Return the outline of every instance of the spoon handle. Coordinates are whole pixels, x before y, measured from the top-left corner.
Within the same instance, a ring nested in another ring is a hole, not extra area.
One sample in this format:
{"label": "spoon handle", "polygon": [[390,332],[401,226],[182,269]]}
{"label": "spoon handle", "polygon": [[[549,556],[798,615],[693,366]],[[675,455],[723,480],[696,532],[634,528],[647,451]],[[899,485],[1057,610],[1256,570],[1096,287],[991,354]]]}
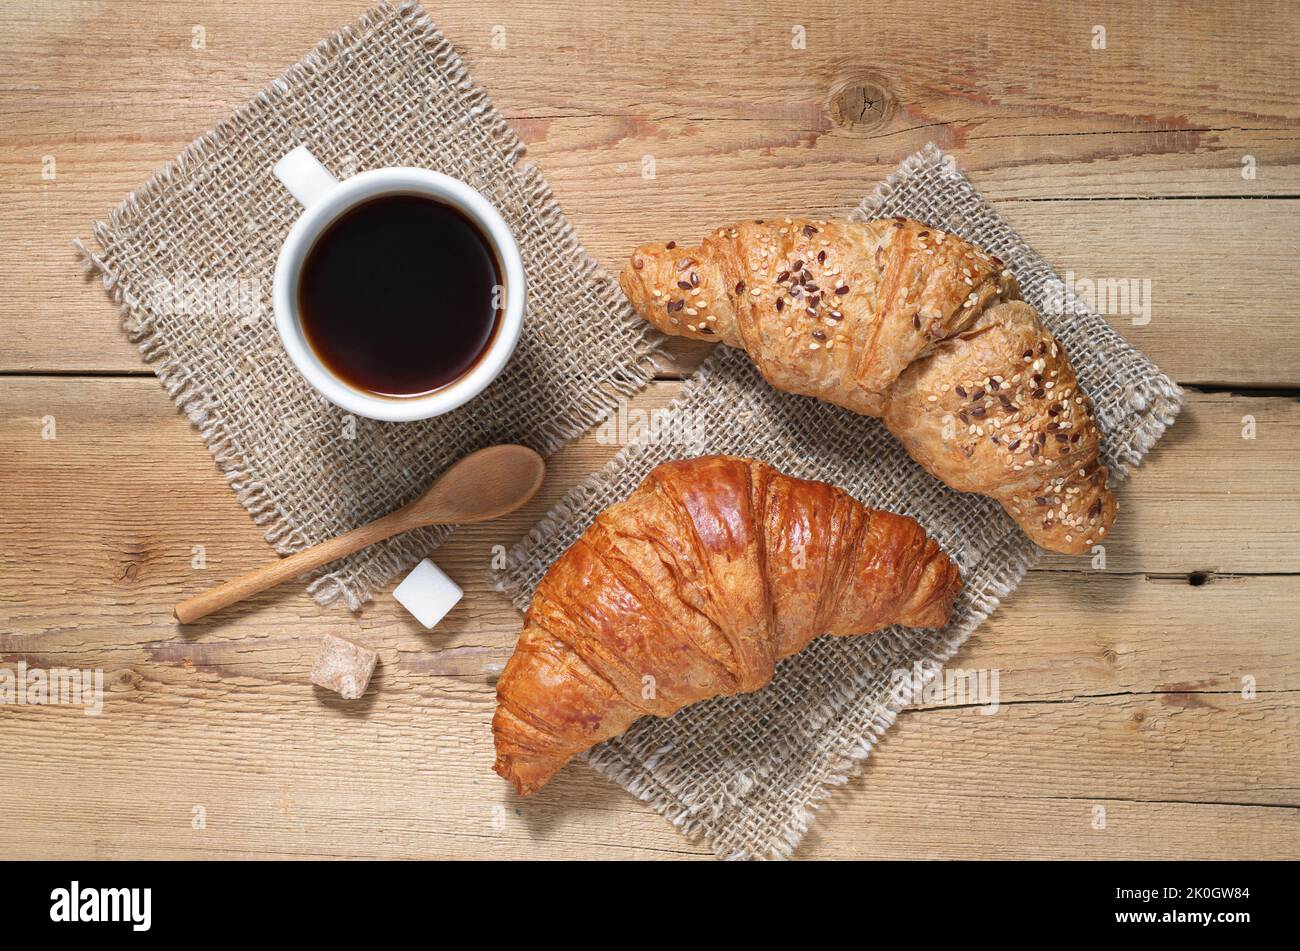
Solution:
{"label": "spoon handle", "polygon": [[401,509],[370,523],[245,574],[177,604],[174,613],[180,623],[187,624],[337,559],[423,523],[413,520],[407,511]]}

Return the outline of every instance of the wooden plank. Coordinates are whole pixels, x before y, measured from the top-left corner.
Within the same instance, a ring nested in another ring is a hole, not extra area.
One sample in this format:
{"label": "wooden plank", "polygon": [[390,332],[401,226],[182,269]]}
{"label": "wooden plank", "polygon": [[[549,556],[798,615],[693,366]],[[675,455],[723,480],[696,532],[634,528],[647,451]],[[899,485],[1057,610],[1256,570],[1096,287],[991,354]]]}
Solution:
{"label": "wooden plank", "polygon": [[[1005,203],[1000,208],[1031,246],[1038,248],[1066,279],[1078,282],[1113,280],[1136,281],[1141,296],[1101,304],[1114,328],[1180,382],[1280,387],[1300,385],[1300,340],[1292,329],[1300,318],[1300,273],[1294,266],[1294,207],[1291,201],[1194,200],[1173,202],[1040,201]],[[10,329],[11,345],[0,354],[0,370],[143,370],[138,353],[123,337],[114,309],[100,287],[81,276],[65,240],[81,226],[68,220],[69,231],[42,239],[36,256],[0,262],[0,276],[14,292],[4,305],[16,319],[19,311],[44,314],[43,320],[15,319]],[[733,217],[746,213],[742,188],[736,187],[735,203],[712,206],[702,199],[689,209],[678,209],[676,194],[662,190],[647,192],[634,218],[627,217],[624,199],[613,193],[585,203],[583,234],[593,236],[592,249],[611,268],[619,268],[628,249],[654,236],[698,234],[717,219],[716,207],[731,207]],[[48,196],[16,192],[6,203],[12,228],[30,235],[48,234]],[[681,341],[671,344],[664,365],[665,377],[687,375],[707,353],[707,346]],[[1206,240],[1214,240],[1214,255],[1205,254]]]}
{"label": "wooden plank", "polygon": [[[356,710],[311,690],[305,678],[317,632],[341,625],[337,615],[288,617],[273,605],[190,639],[175,636],[161,614],[148,632],[85,612],[78,626],[4,640],[0,662],[51,666],[102,665],[110,691],[105,712],[95,719],[65,708],[0,707],[9,753],[0,791],[0,843],[19,857],[31,846],[30,822],[41,824],[44,854],[86,855],[88,838],[97,857],[273,855],[623,857],[675,857],[696,851],[639,803],[579,766],[565,771],[543,796],[519,804],[490,773],[491,676],[429,676],[438,643],[508,642],[516,630],[461,613],[435,635],[416,634],[380,605],[383,615],[352,633],[381,648],[381,665],[365,707]],[[965,670],[1001,669],[999,712],[933,706],[904,713],[862,778],[832,800],[802,856],[1077,855],[1101,857],[1172,856],[1175,844],[1200,855],[1298,856],[1294,808],[1297,793],[1295,684],[1269,675],[1295,676],[1297,642],[1287,627],[1300,599],[1295,578],[1241,579],[1251,590],[1203,586],[1195,610],[1175,610],[1180,594],[1154,590],[1141,578],[1106,579],[1113,601],[1136,606],[1127,618],[1092,620],[1083,605],[1063,613],[1053,606],[1063,582],[1038,572],[952,663]],[[95,784],[67,784],[85,748],[97,749]],[[1192,847],[1172,836],[1178,828],[1208,830],[1229,819],[1234,831],[1205,832]],[[1241,699],[1238,671],[1259,670],[1258,697]],[[204,806],[211,824],[199,835],[188,826],[193,805]],[[1094,835],[1092,807],[1106,807],[1109,835]],[[1076,600],[1098,602],[1100,581]],[[488,591],[470,590],[475,605],[491,599]],[[1207,811],[1191,811],[1201,800],[1218,804]],[[391,645],[423,641],[411,652]],[[136,645],[137,635],[164,639]]]}
{"label": "wooden plank", "polygon": [[1119,694],[1240,694],[1246,687],[1272,692],[1300,690],[1300,641],[1294,629],[1292,601],[1300,594],[1300,580],[1293,576],[1241,576],[1215,579],[1201,586],[1189,586],[1185,580],[1098,572],[1081,576],[1066,572],[1035,571],[971,638],[952,664],[966,669],[978,658],[978,669],[999,669],[999,684],[1005,695],[1023,700],[1063,700]]}
{"label": "wooden plank", "polygon": [[[564,78],[578,41],[538,3],[443,10],[445,26],[517,127],[593,254],[613,269],[640,240],[665,233],[698,234],[723,218],[793,209],[835,214],[850,208],[903,157],[932,138],[953,150],[983,190],[998,200],[1166,195],[1254,197],[1300,193],[1300,126],[1293,96],[1268,95],[1287,81],[1287,65],[1260,52],[1295,37],[1283,6],[1257,14],[1249,31],[1217,9],[1160,15],[1169,34],[1155,44],[1148,17],[1113,12],[1107,51],[1088,50],[1091,24],[1058,15],[1037,19],[1032,58],[1011,72],[953,59],[943,32],[910,31],[906,45],[881,41],[902,18],[888,9],[870,18],[844,18],[831,6],[808,8],[809,51],[771,51],[789,32],[786,13],[761,16],[740,37],[730,16],[691,8],[691,30],[675,31],[670,52],[636,32],[645,14],[611,13],[597,4],[582,4],[584,60],[603,83],[584,90]],[[228,114],[332,27],[350,20],[357,5],[337,2],[308,12],[277,4],[249,19],[235,6],[211,3],[148,11],[149,32],[138,30],[142,7],[127,4],[12,9],[13,28],[0,37],[0,144],[0,236],[15,253],[0,258],[0,278],[9,290],[0,308],[6,339],[0,370],[138,370],[140,364],[103,295],[80,280],[71,241],[199,133]],[[1296,281],[1288,202],[1029,203],[1003,207],[1031,243],[1080,276],[1151,278],[1156,303],[1150,325],[1120,327],[1182,381],[1296,386]],[[836,125],[829,102],[866,69],[895,107],[880,127]],[[1203,75],[1188,57],[1217,22],[1212,62],[1235,65]],[[492,26],[507,28],[507,50],[491,48]],[[1255,156],[1259,175],[1242,179],[1241,156]],[[204,26],[206,49],[190,49],[191,28]],[[646,153],[657,158],[654,181],[639,174]],[[55,181],[40,177],[45,155],[58,162]],[[1023,15],[1013,10],[987,21],[1005,24]],[[1259,25],[1272,19],[1278,28],[1262,41]],[[753,70],[753,59],[767,51],[768,68]],[[704,58],[709,71],[682,68]]]}
{"label": "wooden plank", "polygon": [[[175,597],[261,561],[267,551],[193,434],[149,379],[18,378],[0,387],[0,461],[9,544],[0,555],[0,603],[6,604],[0,664],[102,667],[110,691],[102,717],[64,708],[0,707],[9,755],[0,786],[0,843],[14,855],[28,854],[32,824],[43,828],[42,854],[106,857],[351,855],[362,856],[691,857],[702,852],[638,802],[583,768],[568,769],[540,799],[517,803],[489,771],[493,665],[506,658],[519,622],[485,567],[492,544],[511,542],[538,513],[460,533],[436,558],[470,594],[433,635],[423,633],[385,596],[356,619],[287,588],[182,634],[168,615]],[[1036,570],[952,662],[964,670],[999,670],[1001,711],[934,706],[905,713],[863,778],[831,801],[801,856],[1076,855],[1120,857],[1173,853],[1177,830],[1198,830],[1195,854],[1296,856],[1294,737],[1300,649],[1290,621],[1300,610],[1300,579],[1290,574],[1215,578],[1202,585],[1110,571]],[[352,709],[311,689],[306,677],[317,636],[326,630],[349,634],[379,648],[382,663],[364,706]],[[1248,407],[1257,409],[1263,434],[1296,451],[1292,401],[1194,396],[1191,432],[1203,436]],[[541,507],[611,450],[588,440],[559,455]],[[1218,486],[1249,512],[1248,486],[1276,497],[1259,470],[1238,467],[1240,480]],[[1225,515],[1241,534],[1213,533],[1224,552],[1247,551],[1261,525]],[[95,749],[96,781],[82,786],[66,782],[88,749]],[[1185,446],[1168,456],[1204,470],[1207,461]],[[38,420],[53,414],[59,439],[39,440]],[[193,544],[205,544],[209,569],[190,569]],[[1094,803],[1107,807],[1107,831],[1090,828]],[[207,829],[189,827],[195,804],[206,809]],[[1246,675],[1256,677],[1256,700],[1240,697]],[[1133,484],[1159,477],[1160,454]]]}
{"label": "wooden plank", "polygon": [[[951,859],[1065,859],[1166,860],[1294,858],[1297,854],[1295,810],[1283,808],[1229,806],[1195,803],[1024,797],[1014,781],[1008,781],[994,798],[950,795],[937,786],[933,773],[878,797],[869,792],[871,779],[852,784],[853,793],[837,797],[821,812],[798,856],[802,858]],[[1097,806],[1104,808],[1105,828],[1094,828]]]}
{"label": "wooden plank", "polygon": [[[518,110],[543,115],[664,115],[750,121],[776,114],[811,128],[834,124],[826,99],[834,79],[869,74],[883,87],[893,109],[866,108],[868,120],[840,123],[846,134],[896,137],[921,124],[960,145],[980,122],[1001,121],[1003,134],[1047,117],[1066,133],[1157,132],[1179,146],[1177,135],[1229,129],[1293,129],[1300,116],[1290,60],[1299,30],[1286,0],[1254,5],[1248,19],[1207,1],[1170,7],[1064,12],[1052,3],[992,2],[977,25],[957,0],[939,1],[926,9],[927,29],[917,29],[912,9],[901,0],[878,4],[870,17],[845,16],[842,7],[826,0],[791,8],[759,4],[740,20],[731,12],[678,1],[636,11],[595,0],[577,0],[560,19],[546,0],[430,8],[444,30],[474,62],[489,90]],[[107,79],[126,110],[151,101],[150,120],[167,123],[182,106],[202,117],[241,101],[334,28],[352,21],[360,7],[350,0],[331,0],[303,8],[285,3],[259,3],[256,23],[240,5],[210,0],[164,9],[145,0],[113,3],[65,3],[55,10],[10,6],[5,64],[23,78],[22,89],[46,94]],[[600,84],[573,84],[573,64],[578,57]],[[1023,31],[1035,37],[1008,56],[1004,37]],[[1093,49],[1097,19],[1106,21],[1106,49]],[[192,30],[204,26],[204,49],[192,49]],[[795,26],[804,27],[805,48],[794,49]]]}
{"label": "wooden plank", "polygon": [[[176,599],[263,562],[271,553],[217,472],[200,440],[151,378],[89,379],[57,378],[8,378],[0,388],[0,480],[7,488],[0,505],[12,544],[0,551],[0,564],[10,570],[11,597],[20,601],[65,589],[84,592],[89,601],[57,601],[59,623],[72,623],[84,609],[126,611],[137,594]],[[1120,491],[1123,510],[1105,549],[1105,571],[1158,574],[1300,572],[1300,492],[1290,475],[1300,464],[1300,408],[1294,400],[1190,393],[1184,415]],[[484,564],[493,544],[511,545],[572,485],[612,457],[618,449],[589,434],[555,456],[543,493],[520,513],[473,533],[463,545],[466,569]],[[654,383],[631,407],[665,407],[682,390],[679,382]],[[1092,560],[1048,555],[1044,568],[1092,573]],[[189,567],[194,546],[203,545],[208,568],[200,574]],[[42,419],[55,420],[57,440],[41,439]],[[1241,439],[1242,419],[1255,418],[1256,439]]]}
{"label": "wooden plank", "polygon": [[1283,805],[1300,810],[1300,769],[1297,765],[1300,696],[1292,692],[1261,693],[1249,701],[1238,694],[1179,693],[1092,698],[1086,703],[1013,703],[989,718],[968,709],[941,709],[925,715],[904,714],[886,743],[909,747],[897,756],[881,757],[879,775],[868,773],[866,780],[887,785],[896,770],[934,773],[934,757],[917,755],[922,750],[944,749],[943,769],[959,787],[976,791],[1001,787],[1008,775],[1018,777],[1017,785],[1022,795],[1087,799],[1103,798]]}
{"label": "wooden plank", "polygon": [[[566,770],[542,796],[520,803],[489,773],[490,684],[443,680],[413,688],[390,676],[386,652],[375,696],[359,714],[309,692],[299,666],[296,684],[267,685],[264,678],[195,665],[169,672],[170,684],[155,679],[147,664],[108,668],[114,691],[101,718],[61,708],[0,708],[9,747],[0,793],[0,842],[16,857],[31,849],[30,822],[40,824],[42,854],[104,858],[237,855],[403,857],[431,856],[676,857],[697,851],[643,806],[580,766]],[[1079,699],[1064,703],[1012,703],[988,718],[976,710],[935,708],[904,713],[861,779],[831,800],[803,857],[1042,854],[1130,857],[1187,847],[1196,855],[1297,857],[1296,693],[1262,693],[1254,700],[1196,691]],[[97,749],[95,784],[67,784],[87,747]],[[1227,819],[1235,830],[1206,834],[1192,847],[1172,836],[1176,829],[1209,829]],[[194,805],[204,807],[209,826],[197,833],[189,825]],[[1106,807],[1108,836],[1091,827],[1095,805]],[[974,650],[962,664],[981,667],[986,660]],[[1191,809],[1201,800],[1216,804],[1207,811]]]}
{"label": "wooden plank", "polygon": [[[432,635],[421,630],[390,597],[382,596],[356,618],[336,608],[320,608],[296,592],[202,625],[178,629],[170,616],[166,588],[121,612],[104,598],[81,607],[77,619],[68,622],[59,608],[5,590],[6,602],[14,605],[0,634],[0,661],[47,667],[105,664],[115,669],[142,669],[119,683],[124,699],[180,690],[199,681],[217,706],[230,707],[233,693],[254,690],[258,704],[292,709],[299,702],[319,633],[329,630],[357,637],[383,651],[376,703],[388,711],[443,695],[458,703],[491,681],[512,650],[521,619],[484,573],[467,566],[459,541],[435,554],[440,564],[467,589],[467,598]],[[1224,578],[1196,588],[1141,576],[1109,576],[1035,572],[973,637],[953,663],[958,669],[997,670],[999,691],[1006,702],[1063,701],[1120,695],[1239,694],[1248,687],[1268,694],[1300,690],[1300,644],[1291,621],[1300,609],[1300,581],[1291,575]]]}
{"label": "wooden plank", "polygon": [[[358,718],[306,694],[292,706],[244,698],[229,709],[214,708],[205,692],[193,688],[166,701],[148,696],[92,719],[65,708],[25,708],[16,716],[0,710],[7,741],[6,771],[0,782],[0,844],[11,857],[155,858],[160,857],[517,857],[680,858],[704,852],[642,804],[580,765],[567,769],[540,795],[520,802],[489,772],[488,709],[426,703],[398,721],[377,707]],[[1247,715],[1235,716],[1222,698],[1131,697],[1017,706],[990,718],[969,710],[906,712],[857,780],[836,794],[823,810],[800,857],[1175,857],[1299,857],[1294,693],[1256,700]],[[95,750],[93,782],[73,783],[67,777],[86,774],[86,750]],[[1097,805],[1106,808],[1106,829],[1092,828]],[[195,806],[202,807],[206,828],[192,828]]]}

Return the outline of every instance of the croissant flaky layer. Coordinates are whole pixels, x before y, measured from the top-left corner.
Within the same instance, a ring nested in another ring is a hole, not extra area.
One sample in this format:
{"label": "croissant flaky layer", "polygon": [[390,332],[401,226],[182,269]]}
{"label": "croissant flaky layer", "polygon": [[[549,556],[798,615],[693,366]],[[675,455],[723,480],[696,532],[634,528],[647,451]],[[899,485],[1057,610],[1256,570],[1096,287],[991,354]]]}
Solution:
{"label": "croissant flaky layer", "polygon": [[552,566],[538,586],[514,653],[499,679],[493,729],[497,755],[495,770],[525,795],[539,789],[572,756],[621,733],[642,715],[668,716],[687,705],[712,697],[757,690],[770,681],[777,661],[797,652],[818,635],[860,635],[895,624],[931,628],[945,624],[962,585],[958,569],[913,519],[867,508],[833,485],[787,477],[760,461],[713,456],[660,464],[624,502],[610,506]]}
{"label": "croissant flaky layer", "polygon": [[620,278],[624,291],[640,313],[666,333],[745,348],[763,376],[778,389],[816,397],[882,420],[918,462],[951,487],[994,497],[1038,545],[1066,553],[1083,553],[1107,533],[1118,507],[1099,459],[1101,438],[1090,398],[1081,391],[1063,347],[1053,338],[1034,309],[1020,299],[1015,279],[997,258],[952,235],[905,218],[859,222],[788,218],[748,221],[718,229],[694,247],[659,241],[636,249]]}

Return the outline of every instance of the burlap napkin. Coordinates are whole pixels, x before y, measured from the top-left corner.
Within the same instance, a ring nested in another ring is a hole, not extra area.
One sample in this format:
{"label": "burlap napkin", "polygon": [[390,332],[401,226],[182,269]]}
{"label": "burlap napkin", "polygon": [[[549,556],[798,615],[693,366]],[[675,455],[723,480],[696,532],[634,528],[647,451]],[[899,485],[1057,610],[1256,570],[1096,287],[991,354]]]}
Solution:
{"label": "burlap napkin", "polygon": [[[653,338],[611,281],[585,254],[536,169],[519,163],[523,147],[419,5],[381,5],[329,38],[228,120],[199,139],[94,227],[97,249],[78,244],[122,310],[128,330],[170,394],[196,425],[240,500],[283,554],[354,528],[407,502],[450,462],[477,448],[499,442],[521,442],[546,453],[592,425],[621,395],[638,391],[652,375]],[[271,172],[273,163],[301,143],[340,178],[371,168],[407,165],[439,170],[473,185],[498,207],[517,237],[528,277],[528,310],[520,342],[508,368],[485,393],[458,411],[421,423],[388,424],[353,417],[319,397],[293,368],[274,331],[270,298],[276,255],[300,208]],[[334,564],[310,586],[322,603],[341,595],[354,610],[396,574],[433,550],[448,530],[428,529],[399,537]]]}
{"label": "burlap napkin", "polygon": [[[1014,588],[1040,552],[992,500],[950,490],[920,468],[878,422],[811,399],[779,393],[764,382],[742,352],[719,346],[688,384],[654,440],[626,447],[607,469],[573,490],[519,546],[506,580],[522,610],[544,571],[607,505],[626,496],[654,465],[667,459],[713,452],[754,456],[792,474],[836,483],[869,505],[912,515],[959,561],[966,585],[947,628],[935,631],[890,630],[865,638],[822,638],[780,665],[770,686],[756,693],[697,704],[666,720],[645,717],[622,736],[591,751],[587,761],[692,835],[703,835],[720,857],[783,857],[793,853],[820,802],[855,773],[897,713]],[[1082,305],[956,169],[954,161],[932,145],[911,157],[851,215],[860,219],[905,215],[960,235],[1003,258],[1020,281],[1026,300],[1043,309],[1055,335],[1066,344],[1080,381],[1093,397],[1106,439],[1105,460],[1117,480],[1139,462],[1180,410],[1179,387]]]}

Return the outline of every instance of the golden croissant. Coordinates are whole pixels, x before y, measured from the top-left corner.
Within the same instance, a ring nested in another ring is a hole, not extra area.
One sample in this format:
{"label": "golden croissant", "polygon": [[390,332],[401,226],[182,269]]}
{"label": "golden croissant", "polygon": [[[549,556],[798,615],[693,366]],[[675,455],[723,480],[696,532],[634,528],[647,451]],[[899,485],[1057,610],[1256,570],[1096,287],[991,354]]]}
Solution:
{"label": "golden croissant", "polygon": [[637,248],[621,276],[622,288],[640,314],[666,333],[719,342],[746,350],[763,376],[779,390],[816,397],[882,420],[917,462],[950,487],[994,497],[1031,538],[1046,549],[1081,554],[1106,534],[1118,507],[1099,459],[1100,436],[1091,399],[1081,390],[1063,347],[1052,337],[1033,308],[1020,300],[1015,280],[998,259],[955,236],[905,218],[860,222],[786,218],[748,221],[715,231],[694,248],[659,242]]}
{"label": "golden croissant", "polygon": [[913,519],[867,508],[832,485],[789,477],[751,459],[714,456],[661,464],[625,500],[606,509],[549,570],[537,588],[516,647],[499,680],[493,728],[497,757],[494,769],[525,795],[539,789],[573,756],[619,734],[644,715],[664,717],[705,698],[757,690],[770,681],[776,662],[797,652],[819,635],[860,635],[894,624],[930,628],[945,624],[962,584],[956,567]]}

